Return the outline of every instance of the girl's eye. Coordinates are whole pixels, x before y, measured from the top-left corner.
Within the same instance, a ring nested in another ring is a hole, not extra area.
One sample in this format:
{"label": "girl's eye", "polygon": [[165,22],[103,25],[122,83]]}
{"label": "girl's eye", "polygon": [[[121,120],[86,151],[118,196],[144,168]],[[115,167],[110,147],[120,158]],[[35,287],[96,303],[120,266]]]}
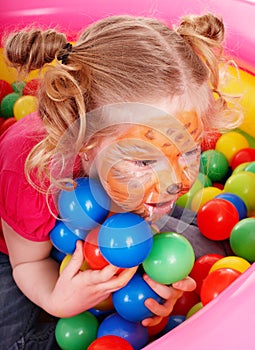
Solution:
{"label": "girl's eye", "polygon": [[134,164],[140,167],[146,167],[151,165],[155,163],[157,161],[155,160],[137,160],[133,163],[136,163]]}
{"label": "girl's eye", "polygon": [[182,157],[185,157],[183,158],[187,157],[198,156],[196,155],[200,154],[200,147],[196,148],[195,148],[183,154],[182,153]]}

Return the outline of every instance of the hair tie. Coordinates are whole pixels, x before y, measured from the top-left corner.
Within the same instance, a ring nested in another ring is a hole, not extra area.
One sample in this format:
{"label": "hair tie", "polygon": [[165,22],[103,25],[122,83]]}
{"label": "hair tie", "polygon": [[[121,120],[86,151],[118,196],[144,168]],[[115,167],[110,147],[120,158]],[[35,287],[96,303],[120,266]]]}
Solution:
{"label": "hair tie", "polygon": [[57,59],[60,61],[62,61],[62,64],[67,64],[67,61],[69,54],[72,50],[72,44],[70,43],[66,43],[66,44],[63,48],[64,53],[57,56]]}

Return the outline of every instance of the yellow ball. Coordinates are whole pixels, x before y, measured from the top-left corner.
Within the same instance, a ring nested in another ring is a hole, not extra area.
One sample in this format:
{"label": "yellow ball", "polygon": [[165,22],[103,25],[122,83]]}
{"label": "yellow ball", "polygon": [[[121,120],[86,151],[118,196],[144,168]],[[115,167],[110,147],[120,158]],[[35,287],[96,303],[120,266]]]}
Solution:
{"label": "yellow ball", "polygon": [[[60,265],[59,274],[61,274],[70,261],[72,257],[72,254],[67,254],[62,261]],[[84,261],[80,269],[81,270],[83,271],[89,268],[89,267],[86,261],[84,259]]]}
{"label": "yellow ball", "polygon": [[192,201],[191,202],[191,210],[195,211],[193,212],[198,212],[198,211],[204,204],[218,195],[223,192],[219,188],[211,186],[203,188],[196,193],[193,197]]}
{"label": "yellow ball", "polygon": [[214,263],[209,271],[209,273],[221,268],[229,268],[233,269],[242,273],[248,269],[251,265],[248,261],[243,258],[236,256],[228,256],[223,258],[222,258],[217,261]]}
{"label": "yellow ball", "polygon": [[27,95],[23,95],[25,96],[21,96],[15,103],[13,109],[13,113],[16,120],[20,120],[21,119],[27,115],[38,110],[38,100],[35,96]]}
{"label": "yellow ball", "polygon": [[224,154],[227,159],[229,164],[230,164],[234,155],[240,150],[249,147],[249,144],[247,140],[244,136],[237,132],[233,131],[224,134],[220,136],[216,143],[215,149],[220,152]]}

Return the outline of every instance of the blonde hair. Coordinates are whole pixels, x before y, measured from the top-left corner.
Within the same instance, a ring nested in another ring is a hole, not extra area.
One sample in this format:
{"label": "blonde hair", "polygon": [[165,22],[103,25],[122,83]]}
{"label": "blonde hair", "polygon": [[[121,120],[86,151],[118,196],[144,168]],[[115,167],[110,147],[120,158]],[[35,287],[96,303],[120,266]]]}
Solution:
{"label": "blonde hair", "polygon": [[[231,129],[237,125],[236,115],[230,113],[226,102],[219,90],[219,64],[222,60],[222,45],[224,37],[224,26],[222,20],[211,13],[200,16],[186,16],[182,18],[179,25],[171,29],[165,24],[153,18],[126,16],[114,16],[103,19],[88,26],[68,53],[65,48],[67,41],[66,36],[54,30],[26,30],[10,35],[5,44],[6,56],[11,64],[18,69],[28,72],[34,69],[41,68],[55,59],[65,56],[65,64],[59,61],[49,67],[43,76],[41,87],[39,93],[39,112],[47,132],[45,138],[33,148],[27,159],[26,170],[27,176],[35,167],[40,175],[44,174],[50,178],[50,162],[59,144],[60,139],[66,131],[77,134],[71,151],[78,153],[85,143],[86,125],[86,114],[96,108],[109,104],[121,102],[145,102],[166,97],[174,101],[177,110],[187,110],[194,109],[201,117],[206,129]],[[63,156],[61,167],[65,167]],[[67,151],[59,149],[60,154]],[[72,131],[71,125],[76,125]]]}

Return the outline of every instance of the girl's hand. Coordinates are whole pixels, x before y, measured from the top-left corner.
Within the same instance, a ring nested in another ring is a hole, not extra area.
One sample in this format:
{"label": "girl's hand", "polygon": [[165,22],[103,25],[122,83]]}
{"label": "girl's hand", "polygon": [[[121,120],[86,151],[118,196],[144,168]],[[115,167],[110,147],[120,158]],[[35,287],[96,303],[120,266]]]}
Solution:
{"label": "girl's hand", "polygon": [[180,281],[174,283],[170,286],[160,284],[151,279],[148,275],[144,274],[144,279],[153,290],[161,297],[166,300],[164,304],[159,304],[155,299],[149,298],[145,301],[145,305],[149,310],[155,314],[155,316],[151,318],[144,319],[142,322],[143,326],[153,326],[159,323],[163,318],[168,316],[171,312],[177,300],[182,296],[184,291],[193,291],[196,287],[196,283],[192,278],[188,277]]}
{"label": "girl's hand", "polygon": [[[123,270],[120,274],[116,275],[119,268],[112,265],[107,266],[101,270],[93,270],[89,269],[84,271],[80,270],[84,260],[82,246],[82,242],[78,240],[76,249],[69,263],[62,272],[51,295],[51,302],[55,309],[53,313],[59,317],[69,317],[94,307],[101,302],[110,296],[111,293],[125,286],[135,273],[138,267]],[[56,309],[56,305],[58,305],[58,309]]]}

